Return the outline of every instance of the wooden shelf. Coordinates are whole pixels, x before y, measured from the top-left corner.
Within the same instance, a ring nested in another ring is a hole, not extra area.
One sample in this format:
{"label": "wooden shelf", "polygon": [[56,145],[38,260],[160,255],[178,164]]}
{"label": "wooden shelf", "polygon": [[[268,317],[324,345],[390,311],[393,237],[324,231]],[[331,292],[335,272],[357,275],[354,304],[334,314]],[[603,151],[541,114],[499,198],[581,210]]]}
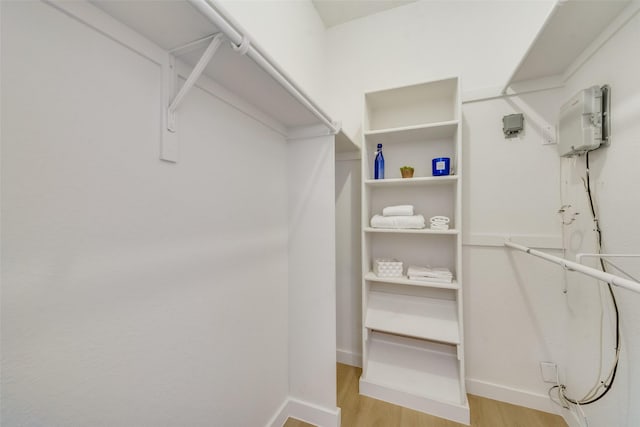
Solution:
{"label": "wooden shelf", "polygon": [[452,344],[460,344],[459,326],[456,301],[452,300],[420,297],[383,292],[371,291],[368,295],[368,302],[365,320],[365,327],[379,331]]}
{"label": "wooden shelf", "polygon": [[368,356],[364,368],[364,373],[360,380],[360,393],[369,396],[394,403],[400,402],[405,406],[428,413],[438,413],[439,416],[469,425],[469,411],[465,397],[460,388],[458,361],[454,347],[448,350],[441,345],[434,345],[407,338],[371,333],[368,342]]}
{"label": "wooden shelf", "polygon": [[457,229],[441,230],[432,230],[428,228],[420,229],[388,229],[378,228],[366,227],[362,230],[367,233],[383,233],[406,234],[415,234],[448,235],[456,235],[460,233]]}
{"label": "wooden shelf", "polygon": [[428,124],[401,127],[371,131],[364,133],[367,141],[375,144],[380,143],[397,143],[419,141],[448,138],[454,136],[459,124],[458,120],[452,120],[450,121]]}
{"label": "wooden shelf", "polygon": [[434,177],[424,177],[402,178],[380,179],[376,180],[372,179],[364,181],[365,186],[374,187],[384,187],[407,186],[426,186],[435,185],[452,184],[456,183],[458,179],[458,175],[448,175],[450,176]]}
{"label": "wooden shelf", "polygon": [[398,277],[378,277],[371,271],[364,275],[364,280],[371,282],[387,283],[394,284],[423,287],[436,288],[457,290],[461,288],[460,287],[457,281],[453,279],[452,283],[440,283],[421,281],[413,280],[409,280],[406,276]]}

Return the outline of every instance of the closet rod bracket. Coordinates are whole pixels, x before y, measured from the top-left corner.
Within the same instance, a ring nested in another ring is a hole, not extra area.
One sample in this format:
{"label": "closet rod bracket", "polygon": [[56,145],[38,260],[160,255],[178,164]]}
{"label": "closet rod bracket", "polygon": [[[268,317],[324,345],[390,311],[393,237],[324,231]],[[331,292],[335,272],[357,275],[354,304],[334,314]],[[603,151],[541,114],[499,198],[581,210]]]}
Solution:
{"label": "closet rod bracket", "polygon": [[195,66],[176,95],[175,91],[178,75],[176,68],[174,51],[168,51],[166,58],[162,66],[163,83],[162,92],[163,104],[162,119],[162,137],[160,155],[160,160],[177,163],[179,155],[177,131],[177,123],[176,113],[188,92],[192,89],[196,82],[223,42],[224,36],[221,32],[214,36]]}
{"label": "closet rod bracket", "polygon": [[169,106],[167,112],[168,116],[167,123],[167,128],[172,132],[176,132],[176,122],[175,113],[186,95],[193,86],[211,60],[222,43],[224,35],[220,33],[213,38],[184,84]]}

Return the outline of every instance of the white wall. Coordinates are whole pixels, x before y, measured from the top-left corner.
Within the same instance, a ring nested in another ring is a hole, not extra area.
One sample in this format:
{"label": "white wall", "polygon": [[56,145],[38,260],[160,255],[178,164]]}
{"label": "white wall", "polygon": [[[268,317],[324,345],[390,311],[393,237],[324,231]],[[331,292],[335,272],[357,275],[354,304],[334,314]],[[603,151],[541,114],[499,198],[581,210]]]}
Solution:
{"label": "white wall", "polygon": [[[551,246],[560,243],[560,226],[557,211],[560,205],[559,162],[555,145],[542,145],[542,128],[545,123],[554,123],[561,97],[560,89],[512,97],[469,103],[463,106],[463,224],[464,303],[467,380],[468,392],[552,412],[557,411],[547,397],[548,385],[541,381],[539,361],[559,361],[564,348],[562,274],[553,264],[497,246],[483,246],[486,241],[499,243],[502,236],[512,236],[513,241],[529,246],[538,240]],[[505,140],[502,130],[502,116],[522,112],[525,116],[525,133],[520,137]],[[561,251],[550,251],[556,255],[561,255]]]}
{"label": "white wall", "polygon": [[329,112],[341,119],[346,133],[355,140],[359,141],[363,104],[362,94],[367,91],[460,75],[463,92],[503,85],[513,70],[542,23],[552,4],[546,1],[457,1],[447,2],[419,1],[410,4],[330,28],[327,32],[328,89],[330,93]]}
{"label": "white wall", "polygon": [[326,87],[325,28],[313,5],[310,0],[222,0],[222,4],[259,44],[291,77],[298,84],[322,107],[326,107],[328,101]]}
{"label": "white wall", "polygon": [[337,356],[339,362],[357,366],[361,366],[362,326],[362,303],[360,286],[361,280],[361,265],[359,261],[361,254],[361,175],[360,160],[344,160],[336,162],[335,196],[336,212],[336,245],[337,339]]}
{"label": "white wall", "polygon": [[[289,349],[290,395],[294,398],[309,402],[335,412],[336,404],[336,333],[335,254],[334,165],[334,136],[325,136],[302,140],[290,140],[287,150],[289,201],[289,310],[290,332]],[[305,419],[314,424],[328,427],[330,423],[321,423],[317,420]],[[334,425],[339,425],[339,419],[336,415],[333,420]]]}
{"label": "white wall", "polygon": [[[542,146],[541,127],[546,122],[553,123],[561,94],[556,92],[466,104],[463,109],[464,167],[464,239],[467,244],[464,249],[466,359],[469,389],[475,393],[551,411],[555,410],[546,398],[546,386],[540,379],[538,361],[554,359],[560,333],[548,320],[548,311],[562,304],[561,291],[557,285],[558,277],[554,270],[513,256],[502,248],[477,246],[488,233],[497,242],[504,233],[542,236],[540,240],[560,242],[556,212],[559,206],[559,163],[554,146]],[[364,91],[460,74],[463,90],[467,92],[503,85],[538,29],[551,6],[549,2],[484,2],[419,2],[331,28],[327,32],[328,71],[331,113],[342,120],[347,134],[360,138]],[[357,359],[361,352],[361,313],[353,301],[360,301],[360,280],[356,280],[350,266],[359,265],[359,255],[350,248],[340,248],[343,254],[338,263],[338,314],[338,348],[343,360]],[[521,139],[505,140],[502,134],[502,115],[523,111],[526,116],[526,135]],[[338,212],[347,215],[359,201],[359,193],[337,189]],[[347,163],[339,167],[338,181],[359,175],[359,168]],[[342,230],[342,236],[351,236],[348,223]],[[344,243],[349,244],[349,237],[343,237]]]}
{"label": "white wall", "polygon": [[[640,181],[640,171],[637,166],[640,153],[639,134],[640,88],[638,81],[640,62],[634,55],[640,39],[640,14],[636,16],[612,38],[583,66],[567,82],[562,96],[567,99],[579,90],[594,85],[610,84],[612,92],[612,146],[590,153],[590,166],[592,187],[603,236],[604,252],[615,253],[637,253],[640,248],[640,229],[636,226],[640,200],[635,184]],[[635,404],[640,398],[640,295],[616,288],[622,330],[622,346],[621,359],[614,385],[609,394],[596,404],[582,406],[591,426],[640,426],[640,408]],[[569,396],[581,398],[597,379],[600,353],[599,335],[600,298],[595,281],[578,275],[569,275],[568,280],[567,304],[569,315],[567,337],[571,344],[561,364]],[[581,178],[585,177],[585,157],[562,161],[563,203],[572,204],[580,214],[577,221],[565,228],[565,240],[570,258],[579,252],[596,252],[592,218]],[[609,370],[614,344],[612,307],[608,296],[604,290],[601,296],[604,306],[604,353],[603,372]],[[614,259],[615,263],[638,279],[640,275],[638,260]],[[572,415],[565,414],[568,420],[577,425]]]}
{"label": "white wall", "polygon": [[158,161],[160,126],[160,67],[39,1],[2,4],[2,425],[38,426],[43,425],[218,425],[244,427],[265,425],[288,395],[288,308],[286,143],[283,138],[197,88],[189,94],[180,112],[181,163],[171,164]]}

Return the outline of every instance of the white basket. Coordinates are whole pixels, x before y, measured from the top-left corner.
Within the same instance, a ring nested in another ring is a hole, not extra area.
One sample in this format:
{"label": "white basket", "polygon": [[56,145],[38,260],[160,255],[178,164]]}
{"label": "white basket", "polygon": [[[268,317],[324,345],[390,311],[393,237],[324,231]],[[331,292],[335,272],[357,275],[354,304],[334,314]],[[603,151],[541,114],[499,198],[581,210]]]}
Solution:
{"label": "white basket", "polygon": [[403,273],[403,262],[399,261],[395,259],[375,259],[373,264],[373,270],[375,275],[379,277],[402,277]]}

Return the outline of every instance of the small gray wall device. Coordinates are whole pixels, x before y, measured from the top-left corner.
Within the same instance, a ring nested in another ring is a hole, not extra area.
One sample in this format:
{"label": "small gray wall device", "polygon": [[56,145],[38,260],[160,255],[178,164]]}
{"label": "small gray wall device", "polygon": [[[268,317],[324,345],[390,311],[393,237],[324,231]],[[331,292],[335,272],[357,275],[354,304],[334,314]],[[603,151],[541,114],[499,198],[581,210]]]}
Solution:
{"label": "small gray wall device", "polygon": [[524,122],[524,118],[522,113],[508,115],[503,117],[503,132],[506,138],[511,138],[517,136],[523,129]]}

